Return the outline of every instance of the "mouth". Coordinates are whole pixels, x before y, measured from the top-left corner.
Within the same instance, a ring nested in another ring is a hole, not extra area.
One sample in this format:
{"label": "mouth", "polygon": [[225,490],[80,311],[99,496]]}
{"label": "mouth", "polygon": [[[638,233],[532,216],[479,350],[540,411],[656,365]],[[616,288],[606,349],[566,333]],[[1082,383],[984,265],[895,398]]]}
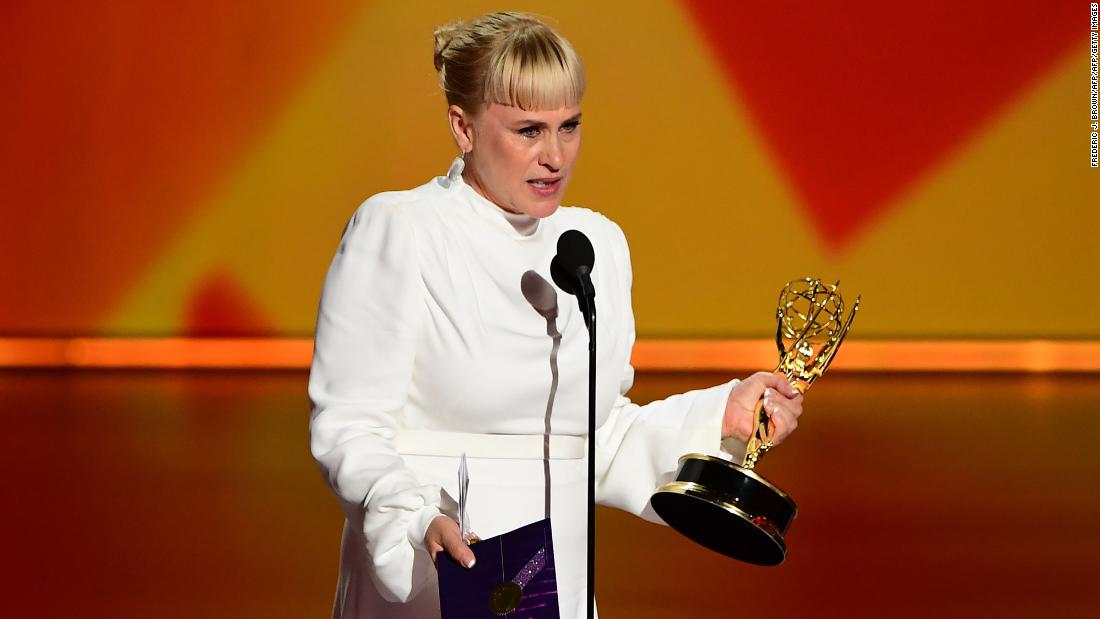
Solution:
{"label": "mouth", "polygon": [[532,179],[525,181],[533,190],[542,195],[549,195],[557,191],[561,184],[562,177],[545,177],[544,178]]}

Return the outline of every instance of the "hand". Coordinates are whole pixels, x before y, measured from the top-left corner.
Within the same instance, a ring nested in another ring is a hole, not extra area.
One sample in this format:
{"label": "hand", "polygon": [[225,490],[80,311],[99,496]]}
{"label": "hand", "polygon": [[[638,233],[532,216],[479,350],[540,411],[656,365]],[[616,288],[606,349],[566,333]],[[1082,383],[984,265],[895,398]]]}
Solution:
{"label": "hand", "polygon": [[754,433],[756,428],[755,410],[758,400],[764,397],[764,408],[769,417],[769,431],[772,445],[779,445],[797,426],[797,421],[802,413],[803,396],[790,385],[785,378],[769,372],[758,372],[740,382],[731,390],[727,404],[723,424],[722,435],[725,439],[731,437],[746,443]]}
{"label": "hand", "polygon": [[444,550],[460,564],[471,569],[475,563],[475,558],[474,554],[462,537],[458,523],[448,516],[440,515],[433,519],[429,526],[425,535],[425,546],[430,553],[433,561],[435,561],[437,553]]}

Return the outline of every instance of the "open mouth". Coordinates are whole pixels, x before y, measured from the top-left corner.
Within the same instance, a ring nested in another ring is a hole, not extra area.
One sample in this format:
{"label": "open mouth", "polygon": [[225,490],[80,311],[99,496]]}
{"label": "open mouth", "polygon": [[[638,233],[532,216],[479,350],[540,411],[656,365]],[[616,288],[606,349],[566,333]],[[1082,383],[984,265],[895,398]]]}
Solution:
{"label": "open mouth", "polygon": [[540,192],[553,191],[560,185],[561,178],[542,178],[538,179],[534,179],[526,181],[529,185]]}

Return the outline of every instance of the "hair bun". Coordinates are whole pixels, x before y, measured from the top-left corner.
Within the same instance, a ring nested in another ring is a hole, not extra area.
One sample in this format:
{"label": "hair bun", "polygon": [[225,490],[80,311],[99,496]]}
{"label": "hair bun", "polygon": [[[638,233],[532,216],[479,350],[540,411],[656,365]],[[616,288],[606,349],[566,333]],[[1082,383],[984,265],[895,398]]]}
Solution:
{"label": "hair bun", "polygon": [[433,33],[434,44],[433,63],[437,72],[442,70],[444,62],[444,53],[453,40],[465,27],[464,21],[456,21],[437,27]]}
{"label": "hair bun", "polygon": [[584,93],[584,75],[581,63],[570,43],[538,17],[526,13],[501,12],[482,15],[471,21],[454,21],[433,29],[434,47],[433,62],[448,106],[456,106],[474,115],[490,102],[530,110],[547,110],[578,105]]}

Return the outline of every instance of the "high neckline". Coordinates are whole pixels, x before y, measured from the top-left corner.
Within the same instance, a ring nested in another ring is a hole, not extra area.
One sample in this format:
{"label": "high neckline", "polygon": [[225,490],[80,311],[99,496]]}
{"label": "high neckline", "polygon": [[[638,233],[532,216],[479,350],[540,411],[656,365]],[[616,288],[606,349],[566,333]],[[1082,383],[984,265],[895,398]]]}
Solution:
{"label": "high neckline", "polygon": [[500,209],[504,217],[521,236],[531,236],[536,232],[539,226],[539,219],[530,215],[515,213]]}
{"label": "high neckline", "polygon": [[456,189],[460,191],[478,214],[493,224],[520,238],[526,239],[536,236],[541,228],[540,218],[524,214],[507,211],[485,197],[459,177],[454,183]]}

